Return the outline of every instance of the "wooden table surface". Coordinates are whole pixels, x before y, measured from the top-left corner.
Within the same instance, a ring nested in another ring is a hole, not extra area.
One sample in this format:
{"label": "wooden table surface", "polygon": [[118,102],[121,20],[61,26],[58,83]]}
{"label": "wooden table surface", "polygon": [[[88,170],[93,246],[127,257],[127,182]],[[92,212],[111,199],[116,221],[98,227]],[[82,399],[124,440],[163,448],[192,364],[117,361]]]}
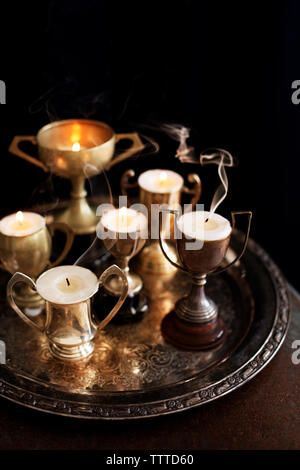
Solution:
{"label": "wooden table surface", "polygon": [[198,408],[168,416],[122,422],[93,421],[72,419],[47,414],[28,409],[0,398],[0,449],[39,449],[126,450],[161,450],[242,449],[247,450],[300,449],[300,365],[293,364],[292,359],[293,350],[291,346],[294,340],[300,339],[300,296],[290,287],[292,312],[291,322],[287,336],[280,350],[270,363],[256,376],[242,387],[222,398]]}

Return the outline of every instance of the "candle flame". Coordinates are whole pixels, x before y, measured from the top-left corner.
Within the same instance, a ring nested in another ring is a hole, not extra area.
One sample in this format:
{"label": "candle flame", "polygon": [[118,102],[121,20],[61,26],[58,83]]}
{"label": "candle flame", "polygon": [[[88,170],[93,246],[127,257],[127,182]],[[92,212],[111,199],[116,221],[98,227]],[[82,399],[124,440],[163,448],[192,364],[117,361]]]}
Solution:
{"label": "candle flame", "polygon": [[22,224],[24,220],[24,216],[22,211],[18,211],[16,214],[16,219],[17,223],[21,225]]}
{"label": "candle flame", "polygon": [[79,142],[75,142],[72,146],[72,151],[76,152],[80,151],[81,147]]}
{"label": "candle flame", "polygon": [[163,172],[160,172],[159,177],[160,182],[163,182],[167,180],[167,173],[165,171],[161,171]]}

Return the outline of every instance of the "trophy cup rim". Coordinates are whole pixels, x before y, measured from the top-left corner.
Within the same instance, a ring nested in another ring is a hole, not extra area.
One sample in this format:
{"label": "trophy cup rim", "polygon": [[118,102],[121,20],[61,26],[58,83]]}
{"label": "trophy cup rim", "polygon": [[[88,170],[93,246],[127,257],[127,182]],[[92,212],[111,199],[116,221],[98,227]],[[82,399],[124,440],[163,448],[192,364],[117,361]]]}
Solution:
{"label": "trophy cup rim", "polygon": [[[90,124],[94,124],[95,126],[105,128],[110,131],[111,135],[109,138],[100,144],[89,148],[84,150],[84,152],[90,151],[97,148],[105,145],[109,142],[115,139],[115,132],[113,128],[104,122],[100,121],[87,119],[83,118],[72,118],[68,119],[60,120],[52,122],[45,125],[37,131],[36,139],[38,146],[45,149],[52,151],[57,151],[56,147],[50,147],[46,145],[40,143],[40,138],[43,133],[54,128],[73,123],[85,124],[89,123]],[[59,150],[59,154],[70,153],[70,150]],[[78,153],[82,152],[80,149]]]}

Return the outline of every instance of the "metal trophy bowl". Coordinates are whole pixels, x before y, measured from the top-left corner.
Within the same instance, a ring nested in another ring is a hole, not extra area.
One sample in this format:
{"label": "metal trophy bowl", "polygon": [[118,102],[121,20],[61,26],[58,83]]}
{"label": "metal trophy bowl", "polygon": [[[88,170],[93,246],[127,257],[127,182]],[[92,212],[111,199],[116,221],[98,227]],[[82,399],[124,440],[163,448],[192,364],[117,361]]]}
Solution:
{"label": "metal trophy bowl", "polygon": [[[30,318],[26,314],[15,302],[14,286],[21,283],[32,289],[39,291],[38,285],[43,276],[51,276],[51,269],[42,274],[36,282],[30,277],[20,272],[15,273],[9,281],[7,285],[7,299],[11,307],[25,323],[45,336],[49,342],[49,349],[53,356],[64,361],[76,361],[84,359],[90,356],[94,350],[93,340],[98,330],[104,328],[113,318],[118,312],[125,300],[128,292],[127,278],[121,269],[114,264],[105,270],[98,279],[92,272],[83,268],[78,268],[87,272],[87,279],[95,277],[95,285],[93,290],[93,282],[87,294],[80,299],[73,302],[61,303],[52,300],[46,297],[44,299],[46,306],[45,310],[46,314],[45,323],[41,326]],[[111,276],[118,276],[122,285],[118,301],[114,305],[109,312],[101,322],[96,323],[92,315],[91,299]],[[53,270],[65,268],[60,267]],[[41,297],[44,295],[40,292]]]}
{"label": "metal trophy bowl", "polygon": [[[22,237],[12,236],[7,236],[0,232],[0,267],[12,274],[21,271],[35,279],[44,271],[54,267],[61,263],[70,251],[72,247],[74,236],[73,232],[66,224],[53,222],[34,233]],[[18,304],[24,307],[33,308],[43,305],[44,302],[40,295],[27,284],[16,285],[15,296]],[[64,233],[66,238],[65,245],[61,253],[54,262],[50,262],[52,246],[52,237],[56,232],[60,232]]]}
{"label": "metal trophy bowl", "polygon": [[[68,119],[70,120],[57,121],[49,124],[40,129],[37,136],[15,136],[9,148],[10,152],[40,167],[46,172],[50,171],[61,177],[70,179],[72,186],[71,199],[67,208],[54,216],[56,221],[65,223],[71,227],[75,234],[87,234],[95,232],[98,219],[86,199],[87,193],[85,189],[85,179],[96,175],[104,170],[109,170],[112,166],[142,150],[144,146],[137,133],[121,134],[115,134],[114,130],[105,123],[86,119]],[[39,160],[21,150],[19,144],[24,141],[28,141],[38,146]],[[132,146],[124,152],[113,159],[115,144],[124,138],[132,141]]]}
{"label": "metal trophy bowl", "polygon": [[[142,293],[143,285],[142,278],[135,272],[131,268],[129,264],[132,259],[143,249],[146,241],[148,230],[147,218],[142,213],[138,213],[141,218],[142,224],[135,227],[132,231],[125,233],[112,228],[108,228],[104,221],[106,217],[110,215],[109,211],[101,218],[97,228],[97,233],[106,235],[101,237],[106,248],[115,259],[117,264],[122,270],[127,279],[128,285],[128,297],[118,316],[117,321],[125,322],[136,321],[142,318],[148,311],[148,298]],[[107,293],[112,297],[119,296],[122,288],[121,278],[115,277],[109,279],[104,286]],[[131,211],[124,207],[123,208],[111,211],[111,213],[119,213],[123,210],[130,212]],[[134,217],[137,211],[132,211]]]}
{"label": "metal trophy bowl", "polygon": [[[223,238],[215,240],[205,240],[200,249],[187,249],[189,243],[194,242],[183,233],[177,234],[176,245],[181,264],[175,263],[166,253],[160,230],[160,246],[163,253],[170,263],[189,274],[192,280],[190,292],[176,303],[174,310],[165,316],[161,326],[162,334],[166,341],[184,350],[203,350],[215,347],[222,343],[225,338],[226,327],[218,312],[216,304],[206,296],[204,288],[208,274],[215,274],[223,272],[239,260],[243,255],[247,245],[250,230],[252,215],[251,211],[232,212],[232,227],[234,228],[236,215],[246,215],[248,219],[248,225],[241,253],[234,258],[226,267],[220,267],[229,246],[232,230]],[[164,209],[160,211],[160,228],[162,224],[162,216],[163,212],[175,213],[175,221],[177,229],[178,212]]]}
{"label": "metal trophy bowl", "polygon": [[[192,197],[191,202],[192,209],[198,202],[202,192],[202,186],[200,178],[197,174],[193,173],[188,175],[188,181],[191,185],[191,188],[185,185],[183,180],[182,187],[175,191],[171,192],[157,193],[146,190],[140,186],[138,181],[134,182],[129,182],[135,178],[135,173],[133,169],[129,169],[121,176],[121,194],[127,196],[128,189],[132,188],[139,187],[139,202],[146,206],[149,216],[149,240],[142,252],[140,253],[138,262],[139,268],[142,274],[165,275],[173,273],[177,270],[173,265],[168,262],[169,258],[176,259],[176,256],[173,244],[169,243],[165,243],[165,250],[169,252],[167,260],[163,255],[160,249],[158,237],[151,240],[151,232],[157,225],[157,232],[158,234],[159,214],[154,207],[162,205],[166,205],[171,209],[175,210],[179,205],[181,201],[181,197],[182,193],[188,194]],[[172,234],[173,220],[173,215],[164,218],[164,229],[169,230]],[[153,225],[151,229],[151,222]]]}

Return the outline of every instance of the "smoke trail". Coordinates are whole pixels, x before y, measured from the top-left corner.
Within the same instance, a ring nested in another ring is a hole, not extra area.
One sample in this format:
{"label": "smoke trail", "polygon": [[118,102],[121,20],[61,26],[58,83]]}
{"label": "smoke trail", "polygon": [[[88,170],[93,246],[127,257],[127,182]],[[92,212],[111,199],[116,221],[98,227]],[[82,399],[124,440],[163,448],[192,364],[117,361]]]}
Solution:
{"label": "smoke trail", "polygon": [[89,163],[86,163],[83,168],[84,175],[88,182],[91,194],[93,194],[93,186],[91,180],[91,175],[94,176],[98,175],[99,173],[103,174],[107,186],[107,190],[109,195],[109,201],[112,205],[113,203],[113,198],[111,186],[108,178],[107,173],[103,168],[99,170],[98,168],[93,165]]}
{"label": "smoke trail", "polygon": [[[96,234],[91,244],[87,249],[74,263],[74,265],[80,265],[83,263],[87,263],[103,257],[108,251],[113,246],[106,248],[102,242],[101,242]],[[91,180],[91,175],[95,176],[95,175],[99,174],[99,169],[90,163],[86,163],[83,168],[83,172],[88,182],[91,194],[93,194],[93,186]],[[101,174],[104,176],[107,186],[110,204],[113,204],[113,199],[111,186],[108,179],[106,171],[104,169],[100,170]],[[95,141],[93,145],[96,145]]]}
{"label": "smoke trail", "polygon": [[[158,153],[160,149],[160,147],[157,141],[153,139],[153,138],[143,134],[139,133],[139,136],[146,140],[146,143],[144,148],[142,152],[143,152],[142,157],[144,157],[150,155],[154,155]],[[137,156],[133,156],[133,158],[140,158],[140,153],[139,153],[135,155]]]}
{"label": "smoke trail", "polygon": [[[137,124],[136,127],[142,127],[147,129],[156,131],[161,132],[165,134],[172,139],[180,143],[176,151],[175,157],[183,162],[191,160],[192,163],[195,163],[194,151],[194,147],[188,146],[187,141],[190,136],[190,129],[180,124],[170,123],[163,123],[159,122],[156,124],[148,124],[150,123]],[[151,143],[155,142],[154,153],[158,152],[160,148],[158,143],[146,136],[141,135],[146,139],[148,139]],[[197,160],[196,163],[200,163]]]}
{"label": "smoke trail", "polygon": [[232,155],[228,151],[221,149],[208,149],[201,152],[200,157],[200,165],[213,164],[218,164],[218,173],[221,183],[216,190],[212,200],[210,208],[210,212],[214,213],[219,205],[223,202],[228,192],[228,180],[225,167],[234,167],[234,160]]}
{"label": "smoke trail", "polygon": [[[49,122],[53,122],[61,119],[61,118],[56,108],[58,108],[61,110],[65,108],[65,104],[61,102],[65,96],[68,96],[68,102],[71,101],[69,97],[76,88],[77,87],[77,83],[74,79],[66,77],[65,79],[61,81],[37,98],[29,105],[28,110],[30,114],[37,114],[43,112],[45,112],[48,118]],[[55,98],[59,98],[59,102],[55,104]]]}
{"label": "smoke trail", "polygon": [[187,140],[189,139],[190,135],[190,129],[180,124],[174,124],[166,123],[161,125],[161,130],[167,134],[170,137],[180,143],[176,151],[175,158],[178,158],[181,162],[185,163],[195,159],[194,154],[195,149],[187,144]]}

